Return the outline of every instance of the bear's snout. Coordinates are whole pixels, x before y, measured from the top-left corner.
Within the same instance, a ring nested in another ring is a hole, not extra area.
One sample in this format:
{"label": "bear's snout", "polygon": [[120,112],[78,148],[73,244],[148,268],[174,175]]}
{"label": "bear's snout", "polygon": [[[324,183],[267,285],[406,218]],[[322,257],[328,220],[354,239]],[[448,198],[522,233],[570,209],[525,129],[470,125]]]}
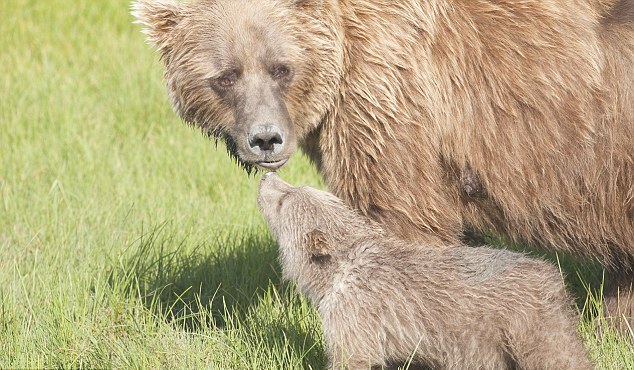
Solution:
{"label": "bear's snout", "polygon": [[248,137],[249,148],[254,154],[259,155],[263,154],[266,156],[279,152],[284,143],[284,133],[280,128],[274,125],[259,125],[253,127],[249,130]]}

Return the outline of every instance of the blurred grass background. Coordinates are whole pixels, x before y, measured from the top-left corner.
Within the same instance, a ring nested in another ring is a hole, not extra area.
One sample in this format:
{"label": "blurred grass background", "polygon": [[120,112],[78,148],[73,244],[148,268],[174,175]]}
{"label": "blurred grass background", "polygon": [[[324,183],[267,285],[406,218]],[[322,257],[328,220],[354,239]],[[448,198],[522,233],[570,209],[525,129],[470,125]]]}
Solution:
{"label": "blurred grass background", "polygon": [[[162,70],[157,54],[145,43],[139,27],[132,24],[128,0],[95,1],[75,0],[0,0],[0,261],[0,368],[153,368],[272,369],[323,368],[326,363],[319,319],[307,302],[280,280],[276,246],[261,219],[255,204],[258,175],[249,177],[225,155],[197,131],[180,122],[170,108],[161,78]],[[600,369],[634,369],[632,345],[615,334],[595,328],[603,323],[581,301],[579,309],[587,312],[579,328]],[[316,172],[299,153],[281,173],[291,183],[323,186]],[[590,308],[601,305],[590,301]]]}

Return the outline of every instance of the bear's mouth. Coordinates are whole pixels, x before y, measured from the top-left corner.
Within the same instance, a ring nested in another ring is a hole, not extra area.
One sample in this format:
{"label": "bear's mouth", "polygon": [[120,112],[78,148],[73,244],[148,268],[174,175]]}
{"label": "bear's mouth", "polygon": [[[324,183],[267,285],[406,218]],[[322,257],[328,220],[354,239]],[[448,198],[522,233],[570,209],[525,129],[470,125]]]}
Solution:
{"label": "bear's mouth", "polygon": [[264,161],[256,162],[255,165],[265,170],[275,171],[276,170],[283,166],[289,160],[287,159],[280,159],[282,160],[274,161]]}
{"label": "bear's mouth", "polygon": [[235,140],[230,135],[222,134],[215,134],[214,137],[216,141],[221,138],[225,142],[227,151],[230,157],[235,160],[237,164],[241,166],[248,174],[257,173],[258,170],[270,171],[274,171],[286,164],[289,158],[284,158],[275,161],[271,160],[252,161],[252,160],[247,161],[242,158],[239,153],[238,147]]}

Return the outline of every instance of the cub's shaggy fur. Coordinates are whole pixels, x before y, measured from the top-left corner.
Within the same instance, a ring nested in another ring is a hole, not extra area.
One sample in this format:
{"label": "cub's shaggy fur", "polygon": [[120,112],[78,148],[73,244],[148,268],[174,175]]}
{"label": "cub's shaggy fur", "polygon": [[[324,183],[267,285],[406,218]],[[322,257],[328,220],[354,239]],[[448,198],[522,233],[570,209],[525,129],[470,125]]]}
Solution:
{"label": "cub's shaggy fur", "polygon": [[[616,286],[627,290],[634,278],[634,0],[260,0],[201,0],[185,2],[139,0],[134,11],[165,63],[165,79],[174,108],[185,120],[226,141],[230,152],[246,167],[258,166],[273,169],[283,165],[297,146],[313,159],[333,194],[401,237],[414,242],[431,232],[447,242],[457,243],[466,229],[493,230],[510,238],[599,260],[615,277]],[[624,300],[626,306],[634,307],[634,300]]]}
{"label": "cub's shaggy fur", "polygon": [[460,246],[439,248],[434,237],[420,243],[412,244],[391,237],[376,224],[352,210],[331,194],[308,187],[296,188],[284,182],[275,174],[269,173],[262,178],[258,203],[264,217],[280,244],[280,259],[284,276],[293,281],[317,308],[322,318],[331,368],[367,369],[373,366],[388,366],[406,363],[410,358],[415,367],[439,369],[493,369],[576,370],[593,368],[575,331],[575,319],[560,276],[552,265],[508,251]]}

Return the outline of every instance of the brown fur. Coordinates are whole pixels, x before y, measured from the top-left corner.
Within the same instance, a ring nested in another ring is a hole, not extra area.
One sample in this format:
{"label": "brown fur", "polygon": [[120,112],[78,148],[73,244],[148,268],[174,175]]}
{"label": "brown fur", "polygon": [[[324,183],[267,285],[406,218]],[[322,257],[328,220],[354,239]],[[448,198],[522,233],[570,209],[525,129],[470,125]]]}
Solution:
{"label": "brown fur", "polygon": [[[245,134],[234,129],[241,124],[234,113],[235,105],[222,100],[208,87],[208,79],[222,69],[223,57],[257,64],[270,58],[257,50],[265,46],[282,53],[295,72],[292,83],[280,98],[286,106],[298,144],[318,166],[332,192],[404,239],[417,240],[431,232],[447,242],[456,243],[466,228],[497,231],[511,239],[596,259],[616,274],[622,288],[633,282],[634,236],[634,0],[417,0],[395,1],[361,0],[274,0],[252,1],[206,0],[180,5],[164,0],[159,4],[141,0],[136,5],[136,13],[165,61],[165,75],[170,95],[178,114],[211,134],[241,143]],[[258,162],[230,146],[230,150],[248,166]],[[265,29],[269,37],[257,38],[252,29]],[[292,150],[290,143],[278,158],[285,160]]]}
{"label": "brown fur", "polygon": [[331,368],[367,369],[371,366],[401,365],[411,359],[413,365],[438,369],[533,369],[537,370],[592,369],[575,328],[575,320],[559,274],[552,265],[508,251],[458,246],[438,248],[434,237],[424,244],[411,244],[391,237],[376,224],[353,211],[331,194],[311,188],[293,188],[273,173],[263,176],[258,203],[263,215],[280,244],[280,260],[285,277],[295,282],[317,308],[322,318]]}

